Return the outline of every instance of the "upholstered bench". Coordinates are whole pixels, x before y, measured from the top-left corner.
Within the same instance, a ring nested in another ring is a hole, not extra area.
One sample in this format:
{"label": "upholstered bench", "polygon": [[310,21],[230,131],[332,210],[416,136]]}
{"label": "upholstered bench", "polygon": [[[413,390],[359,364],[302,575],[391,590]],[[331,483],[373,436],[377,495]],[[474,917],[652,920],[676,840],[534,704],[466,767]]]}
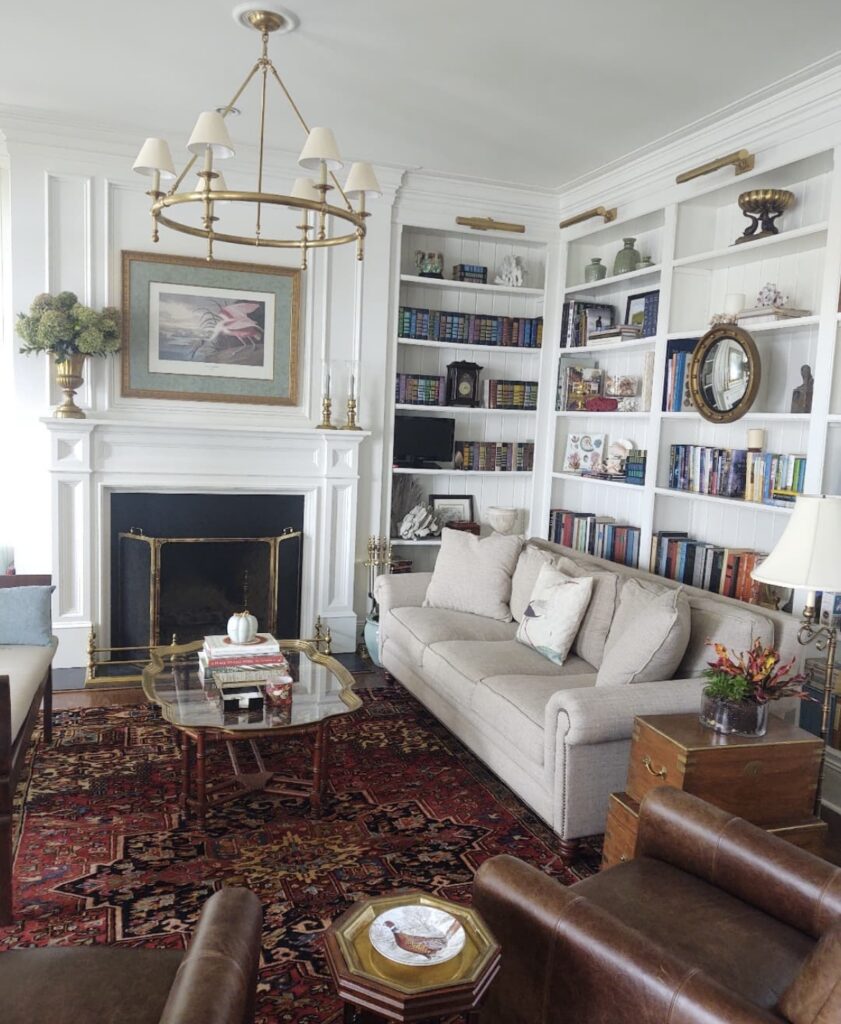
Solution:
{"label": "upholstered bench", "polygon": [[[11,923],[13,918],[12,893],[13,836],[12,806],[15,789],[23,766],[27,747],[42,701],[44,705],[44,734],[47,741],[51,741],[52,694],[51,665],[57,642],[51,635],[49,616],[50,576],[0,576],[0,635],[6,643],[0,643],[0,926]],[[9,588],[22,588],[12,599]],[[40,622],[37,615],[30,616],[30,608],[40,613]]]}

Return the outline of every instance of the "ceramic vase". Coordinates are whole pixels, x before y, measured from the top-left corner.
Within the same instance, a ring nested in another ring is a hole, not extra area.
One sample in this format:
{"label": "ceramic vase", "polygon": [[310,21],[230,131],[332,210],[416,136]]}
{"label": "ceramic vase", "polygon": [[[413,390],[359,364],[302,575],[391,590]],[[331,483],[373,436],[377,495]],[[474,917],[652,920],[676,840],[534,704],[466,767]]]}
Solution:
{"label": "ceramic vase", "polygon": [[53,416],[57,418],[86,418],[84,411],[75,404],[74,397],[76,392],[83,383],[83,372],[86,355],[82,354],[75,354],[63,359],[55,361],[56,381],[64,395],[64,401],[53,411]]}
{"label": "ceramic vase", "polygon": [[764,736],[767,730],[768,704],[760,704],[750,700],[730,700],[719,697],[714,697],[704,693],[702,697],[701,711],[699,718],[701,724],[720,733],[750,736]]}
{"label": "ceramic vase", "polygon": [[489,524],[494,531],[501,534],[508,534],[514,529],[518,516],[518,511],[516,508],[493,506],[487,507],[487,519]]}
{"label": "ceramic vase", "polygon": [[584,278],[587,283],[598,281],[604,278],[607,273],[607,269],[604,265],[599,257],[593,257],[584,270]]}
{"label": "ceramic vase", "polygon": [[623,247],[617,254],[614,261],[613,274],[618,275],[627,273],[636,270],[641,258],[640,254],[635,247],[636,238],[625,238]]}

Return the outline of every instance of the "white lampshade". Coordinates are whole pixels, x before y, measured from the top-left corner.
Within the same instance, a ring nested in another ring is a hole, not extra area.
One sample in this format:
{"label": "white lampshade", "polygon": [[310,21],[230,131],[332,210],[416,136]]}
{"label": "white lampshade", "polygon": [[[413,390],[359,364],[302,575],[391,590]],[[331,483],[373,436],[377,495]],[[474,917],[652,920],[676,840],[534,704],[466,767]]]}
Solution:
{"label": "white lampshade", "polygon": [[328,170],[335,171],[340,169],[343,165],[332,130],[325,127],[314,127],[310,131],[298,161],[300,167],[310,170],[318,169],[321,162],[325,164]]}
{"label": "white lampshade", "polygon": [[235,152],[222,115],[215,111],[207,111],[200,114],[198,118],[187,146],[188,150],[194,154],[202,154],[208,146],[216,159],[224,159],[232,157]]}
{"label": "white lampshade", "polygon": [[316,189],[312,179],[305,177],[299,177],[295,179],[291,195],[295,198],[321,203],[322,199],[321,193]]}
{"label": "white lampshade", "polygon": [[791,516],[782,535],[772,551],[750,575],[759,582],[812,592],[841,590],[841,496],[798,496]]}
{"label": "white lampshade", "polygon": [[145,176],[153,176],[158,172],[162,178],[171,179],[177,177],[169,147],[166,140],[151,137],[146,139],[133,165],[133,170]]}
{"label": "white lampshade", "polygon": [[355,162],[351,166],[344,189],[345,194],[352,198],[364,195],[368,198],[378,198],[382,197],[382,191],[371,164],[364,162]]}

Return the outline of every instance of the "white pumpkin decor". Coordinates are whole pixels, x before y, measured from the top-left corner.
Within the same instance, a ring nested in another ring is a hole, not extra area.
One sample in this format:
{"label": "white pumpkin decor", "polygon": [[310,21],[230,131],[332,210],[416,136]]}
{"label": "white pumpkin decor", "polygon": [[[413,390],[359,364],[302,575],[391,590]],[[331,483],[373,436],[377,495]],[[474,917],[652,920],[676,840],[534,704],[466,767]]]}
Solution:
{"label": "white pumpkin decor", "polygon": [[227,634],[233,644],[244,644],[250,642],[256,636],[258,629],[257,618],[245,610],[233,614],[229,619],[227,625]]}

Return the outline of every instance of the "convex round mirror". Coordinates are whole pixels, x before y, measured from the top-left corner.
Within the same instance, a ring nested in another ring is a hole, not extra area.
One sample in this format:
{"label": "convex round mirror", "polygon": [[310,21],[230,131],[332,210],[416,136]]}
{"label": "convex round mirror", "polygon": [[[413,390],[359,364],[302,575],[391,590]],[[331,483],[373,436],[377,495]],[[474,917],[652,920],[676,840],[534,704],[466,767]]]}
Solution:
{"label": "convex round mirror", "polygon": [[689,382],[692,399],[701,416],[713,422],[732,422],[745,415],[751,407],[757,395],[761,374],[759,354],[752,337],[748,332],[732,324],[716,325],[700,339],[693,353],[689,371]]}

